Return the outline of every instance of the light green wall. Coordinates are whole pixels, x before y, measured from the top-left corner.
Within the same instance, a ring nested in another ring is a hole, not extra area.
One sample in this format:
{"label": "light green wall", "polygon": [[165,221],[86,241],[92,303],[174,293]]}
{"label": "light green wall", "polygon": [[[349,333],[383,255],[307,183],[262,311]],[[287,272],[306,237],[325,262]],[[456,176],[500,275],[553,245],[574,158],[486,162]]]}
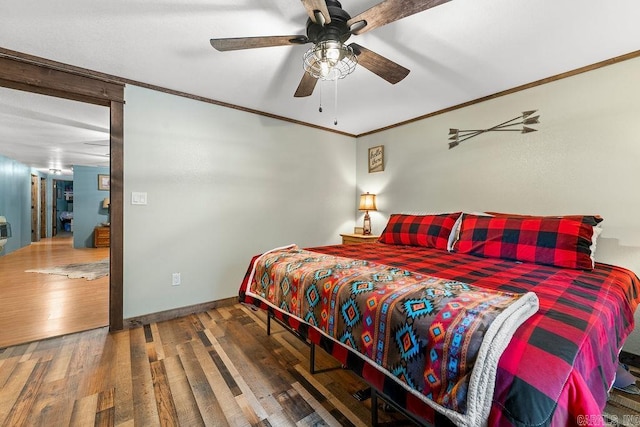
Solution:
{"label": "light green wall", "polygon": [[[278,246],[295,243],[303,247],[339,243],[339,233],[351,231],[355,222],[352,213],[355,190],[355,139],[349,137],[133,86],[127,86],[125,91],[124,218],[124,318],[236,296],[252,255]],[[131,205],[131,192],[147,192],[147,205]],[[170,281],[174,272],[181,272],[182,286],[172,287]]]}

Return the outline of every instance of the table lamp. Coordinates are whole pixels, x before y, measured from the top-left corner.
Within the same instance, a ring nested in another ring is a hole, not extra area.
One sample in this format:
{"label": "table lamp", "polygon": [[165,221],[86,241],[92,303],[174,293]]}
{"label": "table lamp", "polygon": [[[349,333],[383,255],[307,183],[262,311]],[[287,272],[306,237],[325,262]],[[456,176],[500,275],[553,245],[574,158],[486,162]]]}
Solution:
{"label": "table lamp", "polygon": [[108,225],[110,224],[110,220],[109,216],[110,212],[110,198],[108,197],[103,199],[102,206],[103,209],[107,209],[107,222],[104,224]]}
{"label": "table lamp", "polygon": [[359,211],[365,211],[364,221],[363,226],[363,235],[371,235],[371,222],[370,217],[368,211],[373,211],[377,210],[375,198],[376,198],[375,194],[366,193],[360,195]]}

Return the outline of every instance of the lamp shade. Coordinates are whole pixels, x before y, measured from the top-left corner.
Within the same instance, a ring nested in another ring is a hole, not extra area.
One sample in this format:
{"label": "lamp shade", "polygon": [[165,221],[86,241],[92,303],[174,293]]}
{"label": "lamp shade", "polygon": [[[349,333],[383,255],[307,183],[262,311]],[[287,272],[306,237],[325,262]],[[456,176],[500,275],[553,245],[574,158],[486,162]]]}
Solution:
{"label": "lamp shade", "polygon": [[102,207],[105,209],[109,209],[110,205],[110,198],[104,198],[102,203]]}
{"label": "lamp shade", "polygon": [[364,211],[373,211],[377,210],[376,205],[376,196],[375,194],[371,194],[367,192],[366,194],[361,194],[360,199],[359,206],[359,210]]}

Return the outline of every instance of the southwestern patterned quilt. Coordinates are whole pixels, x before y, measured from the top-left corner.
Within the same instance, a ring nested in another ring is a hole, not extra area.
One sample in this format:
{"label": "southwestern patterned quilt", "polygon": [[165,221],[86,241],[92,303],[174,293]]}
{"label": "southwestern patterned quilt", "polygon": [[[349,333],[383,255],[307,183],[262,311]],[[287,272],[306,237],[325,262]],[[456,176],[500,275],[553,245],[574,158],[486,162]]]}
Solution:
{"label": "southwestern patterned quilt", "polygon": [[501,292],[480,288],[455,280],[443,279],[369,261],[317,253],[292,246],[268,251],[256,260],[247,282],[246,293],[304,321],[327,336],[363,356],[384,373],[458,425],[477,426],[485,424],[490,410],[497,365],[500,356],[516,329],[538,309],[538,299],[534,293]]}

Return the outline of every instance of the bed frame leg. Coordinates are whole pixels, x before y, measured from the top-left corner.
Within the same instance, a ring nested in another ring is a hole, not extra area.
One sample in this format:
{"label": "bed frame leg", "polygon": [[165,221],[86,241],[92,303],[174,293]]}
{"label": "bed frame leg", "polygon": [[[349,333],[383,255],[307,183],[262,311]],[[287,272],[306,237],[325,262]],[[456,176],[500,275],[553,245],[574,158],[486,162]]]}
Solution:
{"label": "bed frame leg", "polygon": [[269,313],[267,313],[267,335],[270,336],[271,328],[271,314]]}
{"label": "bed frame leg", "polygon": [[315,374],[315,345],[312,341],[310,344],[310,372],[311,374]]}
{"label": "bed frame leg", "polygon": [[378,425],[378,398],[377,393],[374,387],[371,387],[371,423],[372,427],[377,427]]}

